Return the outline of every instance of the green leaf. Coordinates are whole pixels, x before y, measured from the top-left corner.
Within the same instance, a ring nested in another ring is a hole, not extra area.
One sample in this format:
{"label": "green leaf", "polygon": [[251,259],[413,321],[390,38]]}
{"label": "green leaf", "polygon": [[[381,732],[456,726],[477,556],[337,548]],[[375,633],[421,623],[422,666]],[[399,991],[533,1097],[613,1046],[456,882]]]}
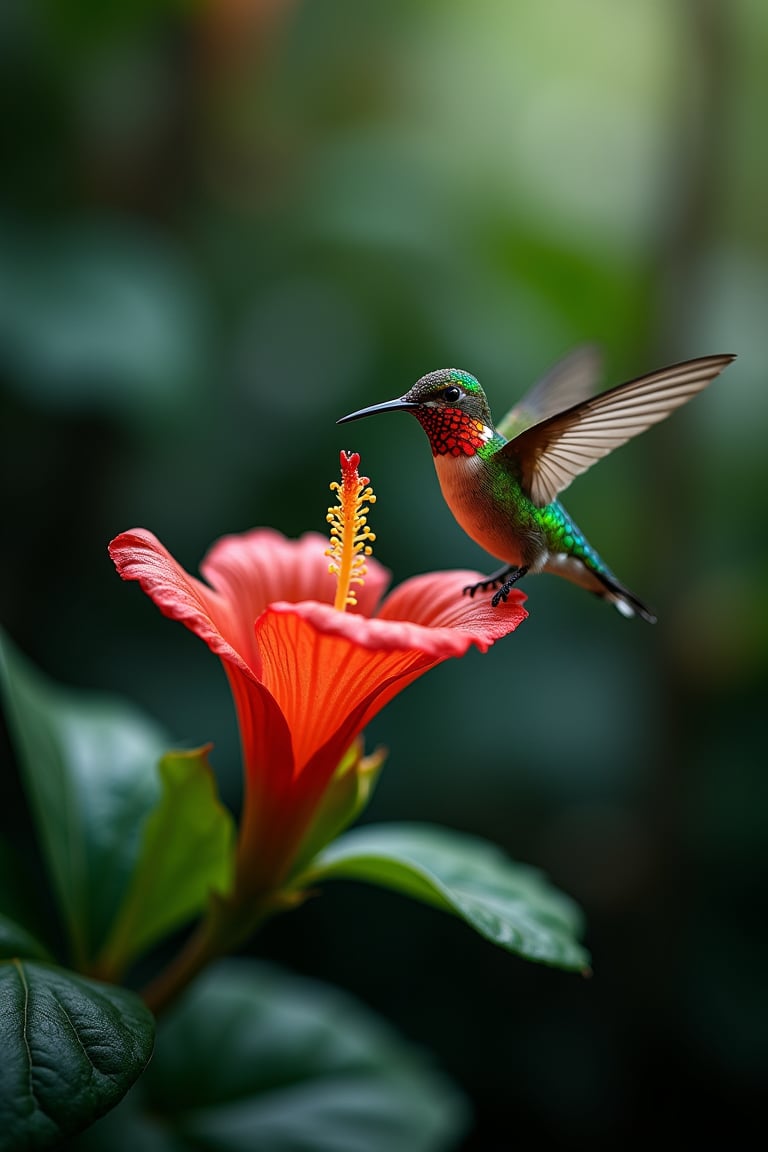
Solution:
{"label": "green leaf", "polygon": [[10,918],[0,912],[0,961],[20,957],[26,957],[38,959],[50,959],[46,949],[27,929]]}
{"label": "green leaf", "polygon": [[578,942],[583,920],[574,902],[553,888],[537,870],[513,862],[496,846],[477,838],[428,825],[400,824],[386,826],[363,826],[345,834],[317,856],[304,874],[293,882],[298,887],[310,886],[325,879],[340,878],[362,880],[399,891],[461,917],[487,939],[530,960],[578,971],[588,969],[589,954]]}
{"label": "green leaf", "polygon": [[9,726],[17,748],[23,778],[53,886],[68,931],[75,963],[79,967],[92,959],[105,939],[115,912],[123,898],[135,864],[143,821],[155,804],[160,790],[156,766],[169,741],[160,730],[127,702],[102,696],[69,691],[43,678],[0,633],[0,681],[4,688]]}
{"label": "green leaf", "polygon": [[132,881],[98,965],[101,972],[121,973],[128,963],[163,936],[203,910],[212,890],[223,893],[229,891],[234,873],[235,824],[231,815],[218,799],[215,778],[207,759],[207,747],[193,751],[168,753],[161,759],[159,769],[163,790],[161,799],[146,823],[139,856]]}
{"label": "green leaf", "polygon": [[117,1104],[144,1068],[151,1054],[154,1034],[153,1017],[137,997],[125,989],[108,986],[44,964],[17,960],[0,966],[0,1152],[15,1152],[56,1147],[64,1137],[80,1131]]}
{"label": "green leaf", "polygon": [[318,983],[294,977],[250,960],[229,960],[206,972],[159,1028],[156,1056],[129,1099],[79,1141],[78,1148],[116,1152],[179,1152],[203,1148],[213,1152],[360,1152],[434,1152],[455,1147],[467,1120],[464,1102],[453,1087],[382,1021],[346,995]]}

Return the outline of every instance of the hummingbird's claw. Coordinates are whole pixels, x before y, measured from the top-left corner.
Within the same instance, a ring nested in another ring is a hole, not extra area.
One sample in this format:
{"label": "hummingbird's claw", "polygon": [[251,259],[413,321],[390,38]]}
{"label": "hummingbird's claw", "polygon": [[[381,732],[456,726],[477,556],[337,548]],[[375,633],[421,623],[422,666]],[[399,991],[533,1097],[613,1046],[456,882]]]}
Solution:
{"label": "hummingbird's claw", "polygon": [[[519,568],[515,566],[504,565],[504,566],[483,580],[466,586],[462,590],[462,595],[469,595],[472,599],[477,591],[488,591],[508,581],[512,584],[523,574]],[[519,572],[521,575],[514,575]]]}
{"label": "hummingbird's claw", "polygon": [[491,606],[496,609],[501,601],[506,602],[514,584],[525,575],[528,570],[528,565],[509,569],[509,575],[497,592],[495,592],[491,600]]}

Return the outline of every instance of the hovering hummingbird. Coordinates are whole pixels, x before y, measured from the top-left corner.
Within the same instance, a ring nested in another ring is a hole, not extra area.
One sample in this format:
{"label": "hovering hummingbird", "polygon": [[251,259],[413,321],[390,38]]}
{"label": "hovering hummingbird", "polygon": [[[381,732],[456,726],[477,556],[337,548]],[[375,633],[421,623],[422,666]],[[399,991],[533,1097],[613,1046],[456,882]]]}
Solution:
{"label": "hovering hummingbird", "polygon": [[416,416],[428,436],[443,496],[459,525],[479,545],[504,565],[480,582],[463,588],[465,595],[493,589],[492,607],[507,599],[512,586],[528,572],[551,571],[612,602],[623,615],[655,622],[656,617],[633,592],[622,584],[591,545],[556,498],[574,478],[611,451],[663,419],[705,387],[735,358],[731,355],[713,355],[676,364],[591,396],[598,365],[593,349],[579,349],[557,365],[514,406],[497,428],[494,424],[485,393],[475,377],[459,369],[442,369],[421,377],[402,397],[355,411],[339,420],[340,424],[380,412],[407,411]]}

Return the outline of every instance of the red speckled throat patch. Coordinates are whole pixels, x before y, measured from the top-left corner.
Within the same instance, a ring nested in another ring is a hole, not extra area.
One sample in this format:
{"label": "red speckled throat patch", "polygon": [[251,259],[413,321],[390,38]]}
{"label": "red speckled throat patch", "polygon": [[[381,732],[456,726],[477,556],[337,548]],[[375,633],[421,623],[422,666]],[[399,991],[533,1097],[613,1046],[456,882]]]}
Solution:
{"label": "red speckled throat patch", "polygon": [[478,449],[493,436],[493,431],[477,419],[468,415],[458,408],[425,406],[414,412],[429,438],[433,455],[470,456],[475,455]]}

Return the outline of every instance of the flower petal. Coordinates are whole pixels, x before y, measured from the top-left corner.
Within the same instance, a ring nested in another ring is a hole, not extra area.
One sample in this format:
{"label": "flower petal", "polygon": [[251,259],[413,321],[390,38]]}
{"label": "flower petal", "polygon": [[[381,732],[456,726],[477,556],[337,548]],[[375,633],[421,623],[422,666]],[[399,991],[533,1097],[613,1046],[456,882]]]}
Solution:
{"label": "flower petal", "polygon": [[[164,615],[179,620],[204,640],[215,653],[260,676],[260,658],[254,632],[254,622],[274,598],[283,601],[308,598],[333,603],[336,582],[328,571],[328,558],[323,554],[328,540],[316,533],[307,533],[295,542],[270,529],[257,529],[247,533],[223,537],[212,546],[200,567],[211,588],[186,572],[151,532],[136,528],[115,538],[109,545],[110,554],[123,580],[137,580]],[[365,585],[358,592],[358,603],[352,614],[373,612],[391,576],[384,567],[371,558]]]}
{"label": "flower petal", "polygon": [[461,586],[480,577],[471,571],[424,575],[408,581],[383,603],[381,617],[370,619],[357,614],[342,613],[325,604],[309,601],[297,604],[274,602],[258,621],[255,631],[262,660],[262,681],[278,703],[293,734],[295,772],[300,773],[313,755],[330,741],[339,746],[330,758],[336,762],[354,736],[383,705],[424,670],[448,658],[462,656],[472,644],[484,652],[493,642],[512,631],[528,615],[522,607],[523,595],[515,592],[508,602],[493,610],[487,600],[477,601],[461,596]]}
{"label": "flower petal", "polygon": [[424,574],[404,581],[384,600],[377,618],[383,622],[408,620],[414,626],[421,626],[432,630],[437,634],[447,630],[466,638],[466,645],[473,643],[482,653],[497,640],[513,631],[529,615],[522,605],[527,597],[519,589],[512,589],[507,601],[493,608],[489,597],[463,595],[462,588],[484,579],[480,573],[460,570]]}
{"label": "flower petal", "polygon": [[135,529],[118,535],[109,545],[109,552],[121,577],[126,580],[136,580],[164,615],[181,622],[203,640],[218,655],[232,662],[249,674],[254,675],[242,655],[232,643],[237,634],[236,617],[223,597],[186,572],[151,532],[143,529]]}
{"label": "flower petal", "polygon": [[[290,540],[272,529],[257,529],[243,534],[225,536],[214,544],[201,565],[202,574],[230,605],[237,618],[237,640],[231,637],[233,645],[250,661],[249,655],[253,655],[256,666],[253,624],[270,603],[277,600],[293,602],[312,600],[333,604],[337,582],[329,571],[329,560],[325,553],[329,540],[317,533],[306,533],[297,540]],[[372,558],[367,563],[368,573],[365,584],[356,592],[358,601],[353,612],[369,615],[374,612],[390,580],[390,573]]]}
{"label": "flower petal", "polygon": [[331,607],[336,588],[328,572],[325,538],[311,532],[294,542],[269,529],[224,538],[212,547],[201,568],[211,588],[185,572],[152,533],[137,528],[114,539],[109,551],[123,579],[137,581],[165,615],[183,622],[223,659],[238,713],[247,779],[239,847],[238,886],[256,891],[284,878],[340,759],[361,729],[390,699],[429,668],[449,657],[462,656],[473,643],[482,651],[515,628],[527,614],[522,607],[523,595],[514,590],[507,603],[492,610],[488,598],[474,600],[461,596],[462,585],[482,579],[477,572],[453,572],[426,575],[407,581],[383,602],[379,617],[369,619],[390,576],[376,561],[369,561],[369,575],[354,611],[340,612]]}
{"label": "flower petal", "polygon": [[289,863],[307,820],[305,813],[298,810],[293,798],[295,773],[291,733],[279,706],[267,689],[232,663],[225,661],[224,665],[231,688],[238,718],[244,767],[245,784],[238,842],[238,887],[241,892],[247,889],[256,892],[273,883]]}
{"label": "flower petal", "polygon": [[497,640],[513,631],[528,615],[523,606],[525,594],[513,589],[507,602],[493,609],[488,598],[475,599],[461,594],[464,585],[483,579],[478,572],[460,570],[426,574],[407,580],[384,600],[378,616],[369,619],[357,613],[339,612],[312,601],[299,604],[277,602],[269,606],[274,613],[283,614],[298,613],[311,622],[319,633],[339,638],[368,651],[395,651],[416,650],[427,659],[434,662],[463,655],[472,644],[484,652]]}
{"label": "flower petal", "polygon": [[[276,603],[270,606],[256,624],[257,640],[262,657],[263,682],[278,703],[292,733],[296,773],[300,773],[310,758],[332,738],[340,745],[332,757],[335,765],[363,723],[355,720],[355,731],[349,731],[348,721],[372,696],[390,698],[395,690],[387,692],[388,687],[450,655],[458,654],[456,645],[447,641],[427,647],[414,639],[409,625],[383,622],[341,612],[321,603],[307,602],[299,604]],[[459,636],[458,646],[464,651],[471,641]],[[384,704],[385,699],[372,711],[366,710],[366,718]],[[427,628],[415,631],[428,634]]]}

